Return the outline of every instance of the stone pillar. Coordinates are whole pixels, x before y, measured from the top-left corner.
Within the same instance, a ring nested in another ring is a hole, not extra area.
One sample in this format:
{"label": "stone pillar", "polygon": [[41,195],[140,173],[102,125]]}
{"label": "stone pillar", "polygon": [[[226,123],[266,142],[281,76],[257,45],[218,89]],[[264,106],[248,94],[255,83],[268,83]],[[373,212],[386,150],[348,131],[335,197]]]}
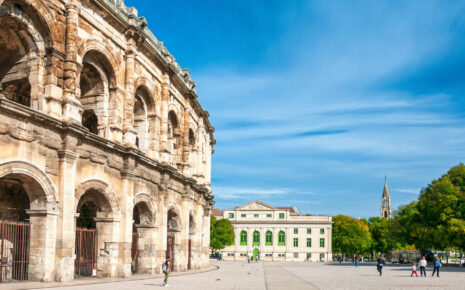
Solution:
{"label": "stone pillar", "polygon": [[123,120],[122,116],[124,109],[124,97],[125,93],[123,89],[119,88],[110,88],[109,93],[110,97],[109,98],[110,102],[109,103],[109,122],[108,120],[109,127],[109,131],[108,138],[113,141],[121,144],[123,139],[122,130],[122,120]]}
{"label": "stone pillar", "polygon": [[[137,231],[139,235],[138,246],[139,257],[138,262],[138,273],[149,274],[157,274],[156,267],[158,262],[156,257],[158,256],[156,247],[157,245],[156,241],[157,237],[157,227],[153,225],[136,225]],[[160,263],[161,266],[161,260]]]}
{"label": "stone pillar", "polygon": [[125,80],[125,91],[126,93],[124,103],[124,108],[123,131],[123,145],[128,146],[132,148],[136,148],[136,137],[137,131],[133,128],[134,118],[134,98],[135,93],[134,88],[134,74],[135,58],[133,45],[129,44],[126,53],[125,57],[126,61]]}
{"label": "stone pillar", "polygon": [[[159,192],[157,204],[158,209],[155,220],[155,224],[158,229],[156,238],[156,242],[155,246],[156,250],[155,267],[155,273],[162,273],[161,266],[166,257],[167,243],[167,213],[166,190],[164,184],[159,187]],[[162,176],[162,184],[163,184],[164,180],[163,181],[164,176]]]}
{"label": "stone pillar", "polygon": [[46,210],[27,210],[27,214],[29,214],[31,226],[29,262],[28,276],[29,280],[45,282],[50,282],[54,280],[55,258],[56,232],[57,216],[57,212]]}
{"label": "stone pillar", "polygon": [[64,80],[63,103],[63,120],[74,123],[81,124],[82,111],[82,107],[79,101],[76,97],[77,67],[77,53],[76,38],[78,34],[77,31],[80,7],[78,1],[70,1],[66,7],[66,25],[65,48]]}
{"label": "stone pillar", "polygon": [[58,190],[60,203],[58,220],[57,225],[56,262],[56,269],[55,280],[61,282],[68,282],[74,279],[75,229],[75,216],[76,212],[75,197],[75,167],[77,154],[70,150],[63,150],[59,152],[59,186]]}
{"label": "stone pillar", "polygon": [[120,194],[119,203],[122,216],[121,215],[118,251],[119,249],[118,260],[118,277],[129,277],[132,275],[131,268],[132,259],[131,257],[132,235],[134,202],[133,193],[134,186],[133,177],[134,179],[133,171],[135,164],[134,159],[128,157],[127,163],[128,171],[123,174],[122,179],[123,186],[122,186]]}
{"label": "stone pillar", "polygon": [[[46,113],[53,117],[60,119],[61,117],[63,109],[62,107],[63,88],[59,86],[57,81],[58,77],[55,73],[55,71],[63,72],[64,58],[63,52],[59,51],[52,47],[47,54],[48,63],[46,69],[46,76],[44,76],[44,86],[45,100],[47,109]],[[43,106],[40,97],[39,99],[39,110],[42,111],[41,107]]]}
{"label": "stone pillar", "polygon": [[117,239],[119,232],[119,222],[116,218],[107,217],[108,212],[97,212],[97,217],[93,219],[96,221],[97,235],[97,277],[118,277],[118,244]]}
{"label": "stone pillar", "polygon": [[210,208],[208,207],[204,207],[203,210],[203,216],[202,237],[202,246],[201,244],[202,250],[202,267],[205,268],[209,266],[209,262],[210,240]]}
{"label": "stone pillar", "polygon": [[181,232],[180,233],[180,255],[179,255],[181,259],[178,264],[180,271],[187,271],[188,267],[188,256],[189,224],[189,214],[190,210],[189,203],[189,189],[185,188],[184,193],[182,198],[181,219],[182,228],[180,228]]}
{"label": "stone pillar", "polygon": [[161,163],[165,164],[169,163],[170,158],[169,154],[173,154],[173,152],[169,152],[168,145],[168,107],[170,94],[169,90],[170,84],[170,79],[168,73],[164,73],[162,78],[161,101],[161,124],[160,137]]}

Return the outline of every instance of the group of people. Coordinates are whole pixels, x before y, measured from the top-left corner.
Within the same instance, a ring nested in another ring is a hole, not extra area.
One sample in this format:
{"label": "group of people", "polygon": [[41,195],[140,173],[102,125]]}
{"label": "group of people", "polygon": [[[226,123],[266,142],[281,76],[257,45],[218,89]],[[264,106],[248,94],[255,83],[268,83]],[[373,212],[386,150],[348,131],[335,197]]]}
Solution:
{"label": "group of people", "polygon": [[[439,277],[439,275],[441,264],[439,259],[437,255],[435,255],[433,262],[433,271],[432,275],[433,277],[435,273],[437,273],[437,277]],[[426,274],[427,262],[424,256],[423,256],[419,262],[420,273],[422,277],[423,276],[426,277]],[[417,271],[417,267],[415,261],[412,265],[412,271],[411,276],[416,275],[417,278],[418,276]]]}
{"label": "group of people", "polygon": [[[438,278],[441,265],[440,261],[437,255],[434,256],[433,265],[433,271],[432,275],[433,277],[436,272]],[[426,276],[426,274],[427,262],[424,256],[420,259],[419,264],[420,272],[421,276],[427,277]],[[377,260],[377,272],[378,270],[380,277],[382,274],[382,270],[386,263],[382,255],[379,255],[378,259]],[[418,276],[417,271],[417,267],[415,262],[413,262],[412,265],[412,271],[411,276],[416,275],[417,278]]]}

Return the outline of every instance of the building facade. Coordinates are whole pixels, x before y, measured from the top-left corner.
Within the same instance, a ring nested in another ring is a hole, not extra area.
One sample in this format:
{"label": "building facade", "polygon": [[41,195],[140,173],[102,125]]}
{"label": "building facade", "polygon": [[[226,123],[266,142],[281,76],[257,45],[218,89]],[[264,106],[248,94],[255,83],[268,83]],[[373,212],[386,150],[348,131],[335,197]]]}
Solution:
{"label": "building facade", "polygon": [[382,203],[381,208],[381,218],[391,219],[392,215],[390,203],[390,195],[388,191],[387,182],[387,178],[385,178],[385,182],[383,191],[381,203]]}
{"label": "building facade", "polygon": [[135,8],[126,7],[122,0],[0,0],[0,225],[2,250],[0,280],[71,281],[76,276],[127,277],[135,273],[160,273],[163,259],[168,255],[172,258],[175,272],[209,266],[209,244],[210,210],[213,203],[210,187],[211,155],[215,143],[208,113],[199,105],[194,83],[187,69],[182,69],[163,45],[150,31],[144,18],[139,17]]}
{"label": "building facade", "polygon": [[231,210],[212,211],[219,218],[228,218],[234,227],[235,238],[234,245],[226,247],[223,251],[223,259],[228,260],[247,260],[247,257],[257,257],[261,260],[278,261],[318,261],[327,262],[332,260],[332,218],[328,216],[302,216],[296,207],[274,207],[260,201],[255,201],[235,208]]}

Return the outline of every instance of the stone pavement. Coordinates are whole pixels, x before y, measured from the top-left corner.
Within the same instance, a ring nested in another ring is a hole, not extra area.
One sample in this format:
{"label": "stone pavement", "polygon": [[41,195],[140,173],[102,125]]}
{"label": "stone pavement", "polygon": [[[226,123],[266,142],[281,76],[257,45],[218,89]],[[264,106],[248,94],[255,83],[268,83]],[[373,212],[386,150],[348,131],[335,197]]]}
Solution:
{"label": "stone pavement", "polygon": [[[238,261],[212,261],[212,265],[217,265],[218,269],[205,272],[187,273],[179,273],[170,277],[169,284],[171,289],[206,289],[210,290],[249,289],[253,290],[322,289],[453,289],[465,289],[465,268],[441,268],[441,278],[431,277],[431,268],[427,269],[428,277],[410,277],[410,266],[390,265],[384,267],[383,276],[379,277],[375,264],[363,263],[356,269],[352,264],[293,262],[254,262],[250,263]],[[6,286],[10,289],[26,289],[25,285],[36,285],[27,289],[39,287],[49,289],[64,289],[68,290],[81,289],[95,290],[100,289],[110,290],[127,289],[161,289],[162,279],[159,275],[154,277],[145,276],[141,280],[106,279],[78,280],[68,285],[58,284],[23,283],[17,284],[1,285],[0,289]]]}

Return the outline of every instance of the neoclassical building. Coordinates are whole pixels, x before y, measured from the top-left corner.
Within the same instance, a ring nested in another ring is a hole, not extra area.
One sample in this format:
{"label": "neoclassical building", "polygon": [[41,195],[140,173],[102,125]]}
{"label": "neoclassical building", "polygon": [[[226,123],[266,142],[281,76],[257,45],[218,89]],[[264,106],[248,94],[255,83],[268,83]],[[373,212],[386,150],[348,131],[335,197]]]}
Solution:
{"label": "neoclassical building", "polygon": [[235,238],[234,245],[226,247],[223,251],[223,259],[228,260],[247,260],[247,256],[252,257],[257,257],[261,260],[278,261],[332,261],[332,218],[328,216],[302,216],[296,207],[274,207],[260,201],[255,201],[231,209],[219,210],[213,209],[212,214],[217,218],[228,218],[234,227]]}
{"label": "neoclassical building", "polygon": [[135,273],[159,273],[163,258],[170,255],[176,272],[209,266],[209,217],[213,202],[210,187],[211,155],[215,141],[208,113],[199,105],[195,87],[187,69],[182,69],[163,45],[150,31],[144,18],[139,17],[135,8],[126,7],[122,0],[0,0],[0,242],[1,252],[0,283],[8,280],[69,281],[78,276],[127,277]]}

